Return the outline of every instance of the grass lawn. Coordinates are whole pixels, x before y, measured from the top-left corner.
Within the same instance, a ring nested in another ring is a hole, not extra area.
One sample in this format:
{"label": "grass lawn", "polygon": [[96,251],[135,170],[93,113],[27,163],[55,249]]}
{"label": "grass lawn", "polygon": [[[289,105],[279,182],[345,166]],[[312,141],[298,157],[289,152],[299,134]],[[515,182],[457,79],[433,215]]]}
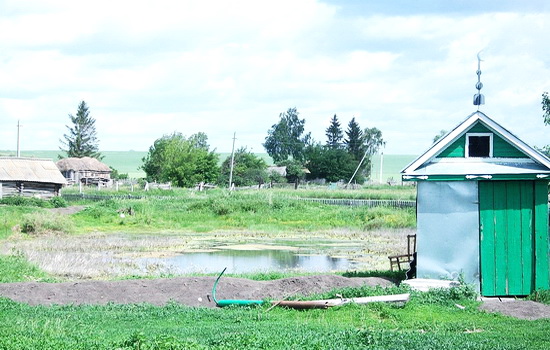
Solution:
{"label": "grass lawn", "polygon": [[350,305],[334,309],[301,311],[276,308],[267,312],[267,307],[210,309],[202,308],[190,308],[176,304],[171,304],[161,307],[146,305],[68,306],[29,306],[0,298],[0,348],[7,349],[369,349],[548,349],[550,345],[548,334],[550,330],[550,320],[524,321],[478,311],[476,302],[465,300],[457,301],[467,308],[461,310],[452,303],[425,303],[420,296],[401,307],[384,304]]}

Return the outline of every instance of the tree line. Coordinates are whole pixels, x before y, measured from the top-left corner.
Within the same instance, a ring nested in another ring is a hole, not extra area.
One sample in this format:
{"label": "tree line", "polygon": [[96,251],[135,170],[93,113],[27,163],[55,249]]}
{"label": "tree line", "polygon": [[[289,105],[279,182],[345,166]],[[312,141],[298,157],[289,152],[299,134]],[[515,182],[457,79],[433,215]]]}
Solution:
{"label": "tree line", "polygon": [[[302,180],[324,179],[331,182],[352,180],[362,184],[370,176],[371,158],[385,143],[380,130],[375,127],[362,129],[353,116],[344,131],[337,115],[335,113],[325,131],[326,142],[315,141],[305,129],[305,119],[300,119],[297,108],[289,108],[286,112],[280,113],[278,122],[269,129],[263,145],[266,151],[277,166],[286,167],[286,177],[276,172],[268,172],[268,166],[265,160],[257,156],[243,147],[236,150],[234,154],[232,179],[235,186],[248,186],[265,183],[286,181],[296,183]],[[176,186],[191,187],[201,182],[228,185],[231,169],[231,157],[227,157],[219,166],[219,155],[210,149],[207,135],[202,132],[187,137],[178,132],[163,136],[155,141],[144,158],[141,168],[146,174],[146,181],[169,182]],[[68,131],[60,141],[63,146],[59,148],[70,157],[94,157],[101,160],[95,123],[85,102],[81,100],[75,116],[68,114],[72,125],[66,125]],[[545,91],[542,98],[543,123],[550,126],[550,98]],[[538,150],[550,156],[550,145]],[[444,134],[443,130],[434,137],[434,142]]]}
{"label": "tree line", "polygon": [[287,171],[295,182],[305,178],[309,180],[318,179],[324,179],[331,182],[348,181],[354,176],[353,180],[362,183],[370,176],[371,158],[385,143],[382,137],[382,132],[375,127],[362,129],[353,117],[344,131],[336,114],[331,118],[329,126],[325,129],[326,143],[313,140],[310,133],[305,133],[305,119],[300,119],[296,108],[289,108],[286,112],[279,114],[279,121],[268,130],[268,134],[263,145],[269,155],[278,166],[287,166]]}

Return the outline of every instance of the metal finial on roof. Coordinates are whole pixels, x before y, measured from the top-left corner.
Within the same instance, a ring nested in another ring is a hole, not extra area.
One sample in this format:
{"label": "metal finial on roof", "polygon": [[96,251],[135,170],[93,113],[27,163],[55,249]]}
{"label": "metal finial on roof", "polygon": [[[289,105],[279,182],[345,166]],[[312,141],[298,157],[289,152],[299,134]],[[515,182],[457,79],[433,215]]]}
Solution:
{"label": "metal finial on roof", "polygon": [[481,51],[477,53],[478,63],[478,68],[476,72],[477,76],[478,76],[478,80],[476,84],[476,88],[478,91],[478,93],[474,95],[473,102],[474,105],[478,106],[478,110],[479,110],[479,106],[485,103],[485,99],[483,94],[480,93],[481,89],[482,89],[483,85],[480,80],[481,73],[480,64],[481,60],[480,55]]}

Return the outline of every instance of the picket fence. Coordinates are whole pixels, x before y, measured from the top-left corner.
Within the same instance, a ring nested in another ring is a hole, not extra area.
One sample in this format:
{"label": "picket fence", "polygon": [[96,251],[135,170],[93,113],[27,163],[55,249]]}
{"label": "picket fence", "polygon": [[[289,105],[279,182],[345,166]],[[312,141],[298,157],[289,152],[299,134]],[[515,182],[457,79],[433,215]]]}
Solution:
{"label": "picket fence", "polygon": [[[416,202],[412,200],[370,200],[348,199],[336,199],[314,198],[288,197],[288,199],[293,200],[316,202],[329,205],[352,206],[382,207],[401,208],[416,208]],[[174,197],[168,196],[149,196],[127,194],[123,195],[87,194],[62,194],[62,197],[67,200],[72,201],[85,199],[87,200],[98,201],[110,199],[135,199],[135,200],[147,198],[151,198],[163,200],[169,200],[174,199]]]}

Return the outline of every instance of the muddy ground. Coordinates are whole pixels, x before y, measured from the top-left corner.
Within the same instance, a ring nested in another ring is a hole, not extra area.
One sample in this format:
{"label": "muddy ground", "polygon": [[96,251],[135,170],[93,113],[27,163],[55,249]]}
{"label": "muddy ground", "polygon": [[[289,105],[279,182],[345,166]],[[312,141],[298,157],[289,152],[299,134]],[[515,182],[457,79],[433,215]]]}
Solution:
{"label": "muddy ground", "polygon": [[[181,278],[128,280],[114,281],[84,281],[56,283],[25,282],[0,284],[0,295],[19,302],[27,303],[31,305],[72,304],[106,304],[111,302],[119,304],[138,303],[149,303],[155,305],[163,305],[171,301],[190,306],[216,307],[211,293],[216,277],[179,277]],[[295,295],[307,295],[329,291],[336,288],[347,287],[355,287],[363,285],[374,286],[391,286],[392,282],[382,278],[350,278],[334,275],[320,275],[295,277],[269,281],[256,281],[240,278],[222,277],[217,286],[216,299],[251,299],[255,300],[268,298],[276,300]]]}
{"label": "muddy ground", "polygon": [[[58,283],[25,282],[0,284],[0,296],[31,305],[97,304],[102,305],[109,303],[123,304],[140,303],[147,303],[160,306],[172,301],[185,305],[196,307],[215,307],[216,305],[212,297],[212,288],[216,277],[182,277],[167,279],[151,279],[108,281],[82,281]],[[240,278],[222,277],[217,287],[217,299],[236,299],[257,300],[266,299],[278,300],[295,295],[309,295],[344,287],[355,287],[363,285],[374,286],[391,286],[394,282],[381,278],[350,278],[334,275],[319,275],[294,277],[270,281],[256,281]],[[550,317],[550,306],[531,301],[493,298],[482,302],[480,309],[522,319],[532,320]]]}

